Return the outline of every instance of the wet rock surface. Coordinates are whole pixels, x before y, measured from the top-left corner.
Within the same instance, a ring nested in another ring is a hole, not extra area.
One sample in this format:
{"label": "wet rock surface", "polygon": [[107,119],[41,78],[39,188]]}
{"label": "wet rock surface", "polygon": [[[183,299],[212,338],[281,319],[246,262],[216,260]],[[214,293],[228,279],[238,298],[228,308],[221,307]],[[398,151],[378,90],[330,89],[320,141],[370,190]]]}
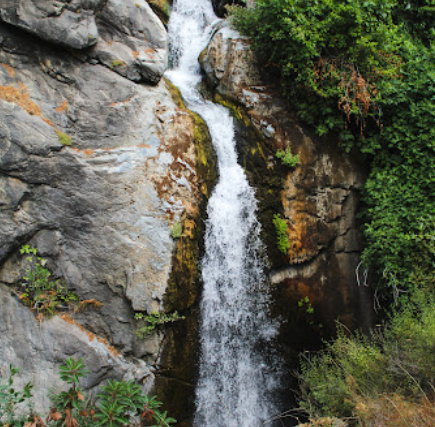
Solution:
{"label": "wet rock surface", "polygon": [[[324,327],[333,329],[336,319],[351,327],[370,323],[371,307],[362,287],[358,287],[357,272],[362,276],[359,266],[362,238],[357,218],[359,202],[359,191],[365,180],[365,170],[356,157],[343,152],[332,136],[320,139],[312,134],[309,129],[300,125],[291,110],[274,86],[262,78],[248,39],[225,25],[216,31],[206,50],[201,55],[200,60],[208,82],[224,103],[229,103],[244,128],[251,127],[251,136],[247,138],[242,131],[241,155],[257,191],[260,203],[260,217],[265,231],[264,235],[271,264],[270,278],[277,301],[274,310],[280,315],[286,317],[299,310],[297,302],[308,298],[309,303],[302,303],[302,311],[307,310],[304,304],[313,306],[316,320],[309,323],[322,322]],[[290,247],[285,255],[276,250],[276,234],[272,223],[273,215],[280,213],[285,220]],[[288,147],[294,155],[299,154],[300,165],[292,169],[286,168],[275,156],[276,151]],[[291,320],[283,328],[285,335],[291,336]]]}

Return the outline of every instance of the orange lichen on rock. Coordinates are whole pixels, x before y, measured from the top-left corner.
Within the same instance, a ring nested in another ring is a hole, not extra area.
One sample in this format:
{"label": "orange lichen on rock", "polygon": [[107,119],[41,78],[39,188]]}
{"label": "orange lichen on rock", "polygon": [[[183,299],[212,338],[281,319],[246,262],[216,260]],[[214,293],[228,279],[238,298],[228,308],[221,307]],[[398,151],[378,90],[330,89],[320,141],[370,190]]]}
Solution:
{"label": "orange lichen on rock", "polygon": [[69,315],[68,314],[64,314],[60,316],[63,320],[70,324],[77,326],[81,331],[85,332],[90,342],[92,342],[95,338],[99,343],[103,344],[112,355],[117,358],[121,356],[121,354],[114,347],[110,345],[106,339],[97,336],[91,332],[86,329],[76,321]]}
{"label": "orange lichen on rock", "polygon": [[66,99],[61,105],[55,108],[55,111],[58,112],[62,112],[66,110],[68,106],[68,103]]}
{"label": "orange lichen on rock", "polygon": [[309,250],[306,243],[306,235],[307,231],[306,224],[306,215],[304,212],[304,204],[300,201],[292,201],[292,214],[290,220],[290,225],[287,229],[287,232],[290,244],[288,255],[291,263],[298,263],[304,261],[307,256],[306,252]]}
{"label": "orange lichen on rock", "polygon": [[139,56],[139,52],[135,51],[132,51],[132,54],[135,59]]}
{"label": "orange lichen on rock", "polygon": [[9,65],[4,63],[1,63],[2,67],[6,69],[10,77],[12,78],[16,76],[15,70]]}
{"label": "orange lichen on rock", "polygon": [[86,149],[85,148],[84,153],[86,156],[90,156],[94,154],[94,150],[90,149]]}
{"label": "orange lichen on rock", "polygon": [[36,103],[34,103],[30,97],[24,84],[20,83],[18,88],[11,86],[0,86],[0,98],[8,102],[13,103],[25,110],[28,114],[37,116],[41,118],[48,124],[51,126],[54,126],[52,122],[44,117],[40,108]]}
{"label": "orange lichen on rock", "polygon": [[132,96],[123,101],[113,102],[109,105],[112,107],[119,106],[117,105],[122,105],[128,103],[133,99],[135,95]]}
{"label": "orange lichen on rock", "polygon": [[80,301],[79,306],[81,308],[85,307],[92,306],[96,308],[101,308],[104,304],[97,300],[93,299],[90,299],[86,300]]}
{"label": "orange lichen on rock", "polygon": [[143,52],[148,55],[152,57],[154,56],[156,52],[155,51],[155,50],[151,48],[148,48],[143,51]]}

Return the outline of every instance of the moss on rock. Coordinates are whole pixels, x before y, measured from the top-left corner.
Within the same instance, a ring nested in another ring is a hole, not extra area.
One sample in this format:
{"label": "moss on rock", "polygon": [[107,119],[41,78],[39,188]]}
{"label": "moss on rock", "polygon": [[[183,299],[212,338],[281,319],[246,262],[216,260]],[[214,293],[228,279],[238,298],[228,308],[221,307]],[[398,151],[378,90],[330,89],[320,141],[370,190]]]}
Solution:
{"label": "moss on rock", "polygon": [[167,27],[169,20],[171,11],[171,7],[170,3],[166,0],[147,0],[150,6],[154,12],[160,19],[165,26],[166,27]]}
{"label": "moss on rock", "polygon": [[198,331],[199,315],[198,306],[201,282],[200,260],[203,253],[205,225],[203,220],[206,216],[207,201],[217,180],[216,156],[207,126],[199,115],[186,109],[179,90],[172,83],[165,79],[165,83],[174,101],[179,108],[186,110],[192,119],[194,143],[196,158],[195,167],[198,180],[197,186],[199,190],[198,199],[198,205],[193,209],[186,210],[186,214],[182,217],[182,235],[177,239],[172,258],[172,268],[164,301],[165,312],[171,312],[176,310],[187,317],[183,322],[177,322],[166,328],[165,339],[160,364],[162,370],[157,373],[156,392],[170,414],[179,421],[177,425],[182,427],[191,425],[190,417],[194,410],[194,389],[193,385],[196,374],[197,365],[193,361],[197,359],[198,349]]}
{"label": "moss on rock", "polygon": [[171,95],[172,99],[177,106],[179,108],[186,109],[186,107],[181,94],[180,90],[171,82],[166,78],[164,77],[163,79],[167,89]]}
{"label": "moss on rock", "polygon": [[226,99],[216,93],[214,97],[214,101],[226,107],[230,110],[235,122],[237,150],[239,154],[240,162],[243,166],[251,185],[256,189],[256,196],[259,208],[258,213],[258,219],[262,225],[261,238],[265,244],[269,260],[272,268],[277,268],[287,264],[287,257],[278,250],[276,232],[273,222],[274,214],[283,213],[283,208],[280,195],[283,187],[283,175],[280,166],[276,160],[274,149],[262,134],[255,128],[245,107]]}

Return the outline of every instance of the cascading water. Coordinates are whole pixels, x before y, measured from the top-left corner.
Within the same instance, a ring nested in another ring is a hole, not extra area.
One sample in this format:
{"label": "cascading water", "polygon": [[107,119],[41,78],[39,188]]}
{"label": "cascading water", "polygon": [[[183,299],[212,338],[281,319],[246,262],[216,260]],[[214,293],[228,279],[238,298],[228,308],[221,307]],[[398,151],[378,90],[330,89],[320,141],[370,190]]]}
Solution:
{"label": "cascading water", "polygon": [[257,204],[253,190],[249,185],[243,170],[237,163],[233,121],[226,109],[203,99],[197,90],[201,77],[197,58],[208,42],[213,22],[216,18],[209,0],[176,0],[169,24],[172,59],[175,67],[166,74],[180,90],[189,108],[199,113],[208,125],[218,159],[219,181],[209,201],[205,241],[205,254],[202,264],[202,271],[204,286],[201,305],[201,326],[200,331],[201,355],[199,379],[196,394],[195,427],[257,427],[276,413],[272,402],[278,376],[273,373],[273,364],[262,355],[261,345],[275,335],[275,327],[267,318],[267,296],[259,236],[260,226],[256,218]]}

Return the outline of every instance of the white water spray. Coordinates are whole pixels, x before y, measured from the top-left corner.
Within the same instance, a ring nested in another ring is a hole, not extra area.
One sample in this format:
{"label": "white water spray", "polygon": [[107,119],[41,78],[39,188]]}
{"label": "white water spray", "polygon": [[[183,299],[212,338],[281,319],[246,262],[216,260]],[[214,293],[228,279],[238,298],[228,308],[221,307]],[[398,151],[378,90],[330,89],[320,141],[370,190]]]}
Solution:
{"label": "white water spray", "polygon": [[199,380],[196,392],[196,402],[195,427],[257,427],[275,414],[272,395],[277,385],[271,362],[262,355],[261,344],[273,337],[277,331],[267,317],[267,296],[259,236],[260,226],[256,218],[257,204],[253,190],[249,185],[243,170],[237,163],[233,121],[226,109],[203,99],[196,89],[202,79],[197,58],[208,42],[213,22],[216,18],[209,0],[176,0],[169,24],[169,31],[174,69],[166,73],[172,82],[178,86],[189,108],[199,113],[208,125],[218,159],[219,181],[209,201],[205,241],[205,254],[202,264],[202,272],[204,287],[201,304],[201,324],[200,331],[201,353]]}

